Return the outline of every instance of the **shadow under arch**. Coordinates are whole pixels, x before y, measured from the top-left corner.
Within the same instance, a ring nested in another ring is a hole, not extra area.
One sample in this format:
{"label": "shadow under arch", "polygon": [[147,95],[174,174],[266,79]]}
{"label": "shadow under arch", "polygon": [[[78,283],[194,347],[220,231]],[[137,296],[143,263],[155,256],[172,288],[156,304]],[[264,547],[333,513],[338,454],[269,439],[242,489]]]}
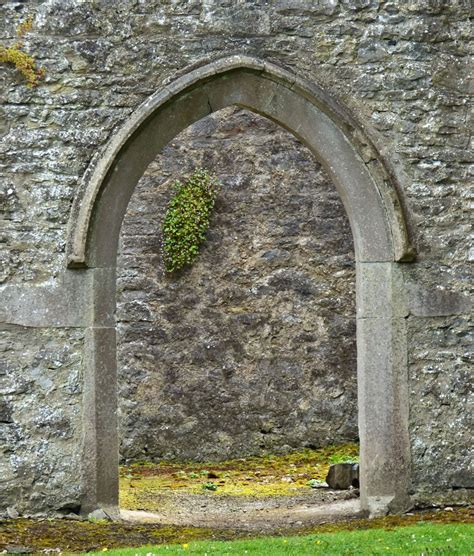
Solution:
{"label": "shadow under arch", "polygon": [[414,257],[394,170],[353,118],[321,89],[272,64],[241,56],[232,56],[192,70],[161,89],[140,106],[113,137],[102,153],[95,158],[86,172],[72,209],[69,225],[67,257],[69,269],[81,268],[91,275],[90,285],[94,301],[90,326],[86,332],[86,357],[84,373],[84,407],[83,512],[101,508],[114,514],[118,505],[118,451],[115,316],[115,272],[120,229],[129,200],[143,172],[162,148],[188,126],[215,111],[234,105],[252,110],[283,126],[305,144],[324,167],[337,188],[348,216],[353,234],[356,260],[359,434],[361,442],[361,508],[373,514],[404,510],[409,506],[410,456],[408,431],[407,356],[403,286],[399,263]]}

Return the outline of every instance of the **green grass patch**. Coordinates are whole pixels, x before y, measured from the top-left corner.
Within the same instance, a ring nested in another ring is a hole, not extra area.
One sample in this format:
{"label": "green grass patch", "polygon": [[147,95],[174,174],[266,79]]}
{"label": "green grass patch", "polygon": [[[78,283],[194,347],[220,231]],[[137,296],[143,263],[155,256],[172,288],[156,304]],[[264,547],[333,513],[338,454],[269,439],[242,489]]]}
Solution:
{"label": "green grass patch", "polygon": [[294,556],[315,555],[376,555],[380,554],[391,555],[458,555],[467,556],[474,553],[474,529],[472,525],[462,524],[441,525],[437,524],[424,523],[419,525],[389,529],[376,529],[353,531],[343,531],[336,533],[322,533],[303,536],[283,537],[269,537],[257,539],[225,542],[209,541],[192,542],[176,545],[149,546],[136,549],[124,549],[108,551],[109,556],[181,555],[190,554],[203,556],[215,554],[220,556],[233,555]]}

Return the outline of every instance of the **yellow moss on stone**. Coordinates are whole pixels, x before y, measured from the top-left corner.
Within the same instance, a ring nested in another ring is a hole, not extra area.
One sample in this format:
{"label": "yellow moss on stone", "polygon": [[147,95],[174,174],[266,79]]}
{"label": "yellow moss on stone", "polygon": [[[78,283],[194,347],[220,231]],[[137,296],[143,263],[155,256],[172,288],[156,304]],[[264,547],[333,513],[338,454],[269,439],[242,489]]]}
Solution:
{"label": "yellow moss on stone", "polygon": [[32,16],[29,16],[26,20],[21,23],[17,28],[17,35],[19,39],[22,39],[32,28],[33,24],[33,20]]}
{"label": "yellow moss on stone", "polygon": [[[358,444],[347,444],[342,446],[330,446],[315,450],[299,450],[286,455],[254,457],[231,460],[222,462],[192,463],[161,462],[157,464],[143,462],[121,468],[120,479],[120,506],[125,509],[157,509],[162,502],[159,493],[174,492],[203,493],[236,496],[264,497],[269,496],[289,496],[308,491],[310,480],[324,481],[331,462],[349,459],[356,460],[358,455]],[[215,491],[202,488],[210,482],[218,487]]]}
{"label": "yellow moss on stone", "polygon": [[33,87],[37,86],[40,79],[44,74],[44,69],[36,67],[36,63],[33,57],[23,51],[23,44],[21,40],[31,29],[34,20],[30,17],[18,26],[17,31],[17,36],[21,39],[12,46],[8,47],[0,46],[0,63],[8,63],[14,65],[17,70],[24,76],[27,81],[28,86]]}

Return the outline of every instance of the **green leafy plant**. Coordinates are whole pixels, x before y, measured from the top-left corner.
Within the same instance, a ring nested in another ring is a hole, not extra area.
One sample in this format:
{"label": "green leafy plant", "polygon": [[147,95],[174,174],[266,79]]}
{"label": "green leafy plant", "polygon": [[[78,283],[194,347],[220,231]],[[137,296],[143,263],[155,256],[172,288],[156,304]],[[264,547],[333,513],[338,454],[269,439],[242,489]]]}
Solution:
{"label": "green leafy plant", "polygon": [[36,63],[33,57],[23,51],[23,43],[22,38],[32,29],[33,21],[31,16],[27,20],[20,24],[17,30],[18,41],[13,45],[9,47],[0,46],[0,62],[12,64],[25,78],[29,87],[35,87],[44,74],[44,69],[36,67]]}
{"label": "green leafy plant", "polygon": [[204,169],[196,169],[184,184],[177,180],[174,185],[175,192],[167,207],[162,228],[163,240],[162,249],[165,269],[168,273],[180,270],[184,267],[193,263],[199,252],[199,248],[204,239],[210,222],[210,218],[220,186],[217,178]]}
{"label": "green leafy plant", "polygon": [[326,482],[322,480],[318,479],[310,479],[307,484],[308,484],[308,486],[312,488],[316,488],[324,486],[328,486]]}
{"label": "green leafy plant", "polygon": [[208,482],[202,485],[202,489],[212,491],[216,491],[218,487],[219,486],[212,482]]}

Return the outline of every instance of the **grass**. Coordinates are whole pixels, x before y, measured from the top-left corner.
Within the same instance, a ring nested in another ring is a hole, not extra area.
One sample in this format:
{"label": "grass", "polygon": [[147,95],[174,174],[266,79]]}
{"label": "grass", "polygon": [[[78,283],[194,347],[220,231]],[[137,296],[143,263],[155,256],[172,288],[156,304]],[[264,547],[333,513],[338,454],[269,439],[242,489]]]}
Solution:
{"label": "grass", "polygon": [[237,459],[216,463],[190,463],[162,462],[158,464],[144,463],[121,467],[120,476],[120,506],[125,509],[146,509],[153,511],[157,502],[159,493],[173,491],[197,493],[207,492],[233,496],[246,496],[259,497],[280,495],[292,495],[307,491],[311,488],[310,481],[324,481],[331,463],[346,461],[358,461],[358,444],[346,444],[339,446],[329,446],[316,450],[306,449],[279,456],[266,456]]}
{"label": "grass", "polygon": [[[51,553],[79,553],[94,552],[104,554],[173,554],[182,549],[181,554],[198,554],[199,545],[194,542],[207,540],[212,548],[207,554],[227,554],[219,551],[223,545],[210,543],[217,540],[226,541],[240,539],[249,539],[255,536],[241,531],[204,529],[200,528],[169,526],[154,524],[127,524],[119,522],[92,522],[71,520],[29,519],[18,519],[0,520],[0,552],[22,547],[36,554],[44,551]],[[305,536],[277,537],[255,541],[277,549],[291,548],[294,554],[303,549],[298,543],[306,543],[305,538],[315,538],[309,545],[315,554],[320,554],[318,540],[331,542],[331,550],[336,550],[337,544],[345,535],[347,547],[353,547],[355,542],[361,542],[359,534],[367,537],[365,551],[353,549],[352,554],[378,554],[377,539],[386,538],[398,543],[397,537],[390,534],[395,531],[407,532],[411,529],[415,529],[414,549],[416,554],[472,554],[463,544],[465,533],[472,544],[472,525],[474,521],[474,511],[468,508],[455,508],[449,511],[428,511],[398,516],[389,516],[373,519],[359,519],[334,523],[328,523],[310,527],[299,532]],[[430,534],[430,529],[435,531],[429,544],[430,552],[422,548],[421,541],[427,541],[426,535]],[[245,554],[246,547],[239,552],[241,544],[229,546],[238,547],[229,554]],[[130,546],[145,547],[138,549],[125,549]],[[255,550],[261,550],[262,544],[257,544]],[[394,550],[393,554],[408,553]],[[295,534],[282,531],[281,535]],[[161,545],[153,550],[148,547]],[[262,554],[274,554],[266,550]],[[260,554],[254,551],[247,554]],[[383,546],[392,546],[384,542]],[[182,548],[186,543],[189,548]],[[391,553],[386,549],[385,554]]]}
{"label": "grass", "polygon": [[203,541],[172,545],[150,546],[137,549],[123,549],[107,551],[109,556],[182,555],[188,554],[204,556],[214,554],[219,556],[234,555],[289,556],[320,555],[374,555],[378,554],[391,555],[457,555],[468,556],[474,553],[474,527],[468,524],[449,524],[445,525],[425,523],[419,525],[387,529],[376,529],[353,531],[343,531],[336,533],[324,533],[301,536],[283,537],[269,537],[257,539],[224,542],[212,541]]}

